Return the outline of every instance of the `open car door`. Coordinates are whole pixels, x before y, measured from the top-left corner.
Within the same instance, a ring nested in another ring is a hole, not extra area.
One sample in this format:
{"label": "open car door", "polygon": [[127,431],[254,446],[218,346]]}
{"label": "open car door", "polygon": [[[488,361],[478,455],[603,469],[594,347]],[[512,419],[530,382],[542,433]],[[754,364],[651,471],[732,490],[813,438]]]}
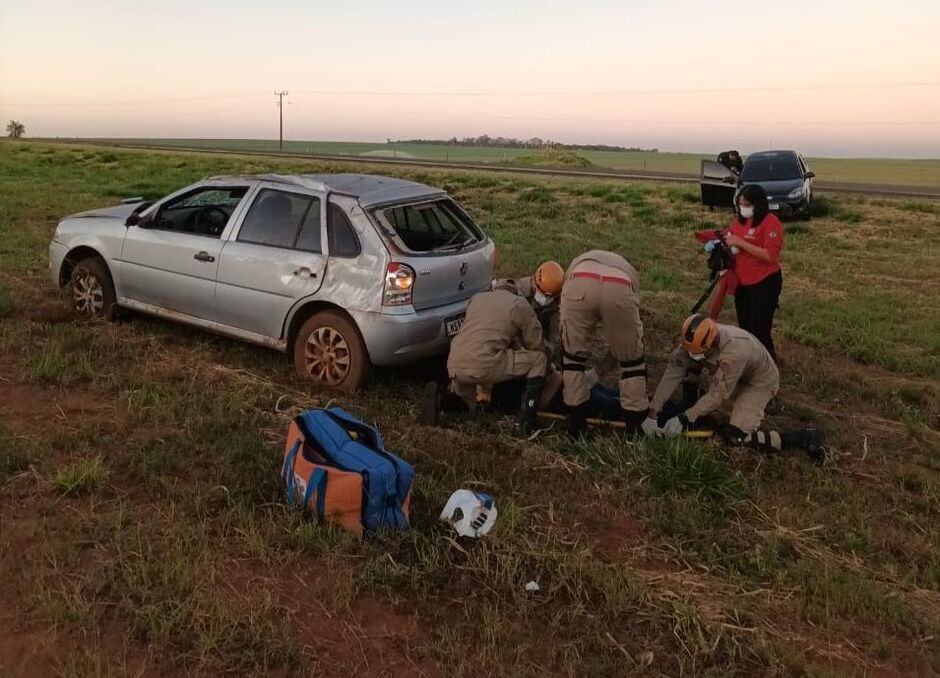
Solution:
{"label": "open car door", "polygon": [[713,160],[702,160],[700,181],[702,204],[711,207],[733,207],[734,196],[737,188],[737,178],[730,169]]}

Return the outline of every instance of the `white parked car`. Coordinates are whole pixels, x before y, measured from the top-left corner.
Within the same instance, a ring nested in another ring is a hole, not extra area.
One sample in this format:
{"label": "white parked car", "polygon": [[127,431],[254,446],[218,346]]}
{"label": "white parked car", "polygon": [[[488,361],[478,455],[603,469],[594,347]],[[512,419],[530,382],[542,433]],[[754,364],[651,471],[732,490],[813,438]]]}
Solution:
{"label": "white parked car", "polygon": [[110,318],[120,306],[288,352],[298,372],[330,386],[352,390],[364,384],[372,365],[399,364],[446,352],[450,339],[460,327],[468,298],[491,285],[496,254],[494,244],[458,204],[439,189],[410,181],[371,175],[339,174],[331,175],[212,176],[155,202],[127,201],[118,206],[80,213],[61,220],[50,245],[51,278],[57,287],[66,291],[70,306],[82,315]]}

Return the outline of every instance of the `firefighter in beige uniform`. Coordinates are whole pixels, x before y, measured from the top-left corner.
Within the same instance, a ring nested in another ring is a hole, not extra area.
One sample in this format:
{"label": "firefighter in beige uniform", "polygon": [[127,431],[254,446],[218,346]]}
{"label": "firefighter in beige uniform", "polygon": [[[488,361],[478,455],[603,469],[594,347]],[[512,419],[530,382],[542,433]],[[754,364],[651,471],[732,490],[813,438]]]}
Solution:
{"label": "firefighter in beige uniform", "polygon": [[515,279],[515,283],[520,295],[528,301],[541,325],[549,364],[560,369],[562,362],[562,347],[559,310],[559,295],[562,290],[565,271],[556,261],[546,261],[539,266],[533,275]]}
{"label": "firefighter in beige uniform", "polygon": [[526,385],[517,422],[521,429],[527,429],[535,425],[538,396],[545,381],[547,362],[540,323],[528,302],[520,296],[512,282],[502,282],[493,290],[475,295],[468,304],[465,320],[451,346],[447,364],[451,392],[460,397],[471,410],[475,407],[477,386],[488,387],[516,377],[526,377]]}
{"label": "firefighter in beige uniform", "polygon": [[[821,431],[810,429],[782,433],[770,430],[759,430],[768,403],[777,393],[779,386],[779,372],[769,352],[755,336],[737,327],[719,324],[705,315],[696,314],[686,320],[682,329],[680,346],[672,353],[666,370],[651,401],[649,415],[641,427],[647,435],[679,435],[690,425],[730,401],[732,409],[729,423],[721,431],[727,441],[737,445],[746,444],[759,449],[778,451],[786,446],[802,446],[818,462],[824,455],[824,439]],[[665,415],[669,418],[660,426],[663,410],[672,395],[698,362],[712,375],[710,389],[686,410]]]}
{"label": "firefighter in beige uniform", "polygon": [[587,372],[596,333],[599,325],[603,325],[603,333],[610,351],[620,366],[619,392],[623,418],[630,434],[637,431],[648,410],[643,334],[639,313],[638,287],[639,279],[636,271],[621,255],[595,249],[577,257],[568,267],[561,297],[560,314],[562,330],[563,356],[564,402],[570,409],[568,430],[572,436],[580,435],[586,428],[586,407],[590,394],[590,382]]}

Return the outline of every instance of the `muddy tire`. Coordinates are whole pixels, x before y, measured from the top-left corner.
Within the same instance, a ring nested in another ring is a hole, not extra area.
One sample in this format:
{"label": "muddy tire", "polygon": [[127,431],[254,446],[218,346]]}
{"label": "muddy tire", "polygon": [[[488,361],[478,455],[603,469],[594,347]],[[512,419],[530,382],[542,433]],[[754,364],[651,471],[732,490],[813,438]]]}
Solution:
{"label": "muddy tire", "polygon": [[355,325],[346,314],[333,310],[317,312],[303,323],[294,342],[293,359],[295,369],[298,374],[321,385],[345,391],[352,391],[364,386],[371,372],[372,366],[364,342]]}
{"label": "muddy tire", "polygon": [[112,279],[106,264],[99,257],[88,257],[81,260],[75,265],[66,288],[66,302],[70,310],[76,315],[85,319],[99,319],[110,320],[114,318],[117,310],[116,296]]}

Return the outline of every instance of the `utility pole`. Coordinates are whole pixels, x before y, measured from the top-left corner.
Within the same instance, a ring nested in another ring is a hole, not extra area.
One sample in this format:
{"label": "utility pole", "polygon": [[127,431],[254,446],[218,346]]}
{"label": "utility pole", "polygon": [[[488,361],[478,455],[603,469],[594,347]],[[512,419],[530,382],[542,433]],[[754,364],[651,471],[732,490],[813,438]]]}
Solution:
{"label": "utility pole", "polygon": [[277,105],[279,109],[279,152],[283,150],[283,97],[289,95],[285,89],[281,91],[275,91],[274,95],[278,97]]}

